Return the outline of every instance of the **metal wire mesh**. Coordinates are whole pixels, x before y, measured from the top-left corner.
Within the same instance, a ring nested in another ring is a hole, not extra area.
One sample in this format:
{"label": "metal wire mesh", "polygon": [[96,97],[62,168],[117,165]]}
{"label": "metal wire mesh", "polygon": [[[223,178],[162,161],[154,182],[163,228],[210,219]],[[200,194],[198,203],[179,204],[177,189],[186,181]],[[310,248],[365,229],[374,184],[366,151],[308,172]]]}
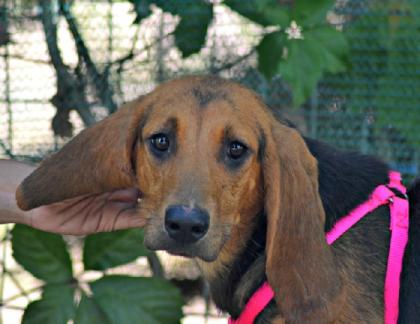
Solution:
{"label": "metal wire mesh", "polygon": [[[133,24],[135,17],[131,3],[126,2],[102,1],[77,1],[69,10],[71,18],[58,17],[57,8],[51,7],[51,21],[56,23],[56,37],[47,31],[47,38],[57,37],[57,45],[68,77],[77,78],[77,82],[59,87],[57,76],[57,67],[52,65],[45,37],[45,24],[42,20],[42,6],[26,2],[10,1],[1,7],[1,34],[4,39],[0,49],[1,56],[0,85],[0,136],[2,156],[39,159],[65,142],[58,135],[68,135],[105,116],[123,102],[148,92],[157,84],[178,75],[196,73],[214,73],[238,80],[259,92],[270,106],[294,121],[301,130],[309,135],[332,143],[340,147],[376,154],[387,160],[393,167],[413,177],[418,171],[420,134],[417,130],[420,120],[418,97],[420,63],[419,59],[420,37],[412,31],[413,23],[401,24],[398,39],[393,41],[392,54],[387,54],[380,37],[392,38],[392,29],[384,36],[378,26],[382,20],[405,19],[407,15],[395,2],[395,11],[379,10],[377,1],[339,1],[331,19],[345,32],[351,47],[351,72],[324,77],[310,100],[298,110],[291,108],[290,92],[280,77],[266,81],[256,69],[256,56],[254,48],[263,33],[262,28],[241,17],[221,4],[214,6],[214,19],[209,29],[205,46],[200,53],[184,59],[174,44],[173,32],[179,19],[154,7],[152,15],[137,25]],[[78,87],[85,92],[81,109],[69,107],[70,125],[55,112],[54,101],[69,97]],[[92,111],[87,118],[75,113],[83,109]],[[51,120],[55,116],[55,129],[55,134],[51,128]],[[81,42],[86,48],[85,55],[80,47]],[[76,33],[72,28],[71,21],[77,26]],[[411,12],[410,19],[416,19]]]}

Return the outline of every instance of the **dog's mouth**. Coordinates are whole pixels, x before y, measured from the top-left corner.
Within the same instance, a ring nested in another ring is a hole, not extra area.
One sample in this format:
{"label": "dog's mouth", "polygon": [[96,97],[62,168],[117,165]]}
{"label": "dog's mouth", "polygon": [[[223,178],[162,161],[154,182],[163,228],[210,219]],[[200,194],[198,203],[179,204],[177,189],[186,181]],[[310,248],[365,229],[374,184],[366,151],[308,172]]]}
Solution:
{"label": "dog's mouth", "polygon": [[168,253],[175,256],[179,256],[189,258],[193,258],[198,256],[192,254],[188,252],[175,250],[167,250]]}
{"label": "dog's mouth", "polygon": [[172,255],[185,257],[190,258],[197,258],[207,262],[211,262],[216,260],[221,248],[216,248],[213,246],[208,244],[208,240],[202,240],[198,242],[190,244],[184,244],[178,243],[169,238],[165,235],[151,236],[146,233],[145,237],[144,242],[145,247],[149,249],[154,251],[158,250],[162,250],[167,252]]}
{"label": "dog's mouth", "polygon": [[199,244],[179,245],[172,242],[172,244],[161,244],[155,245],[145,240],[145,245],[148,249],[153,250],[162,250],[167,252],[172,255],[184,257],[189,258],[197,258],[207,262],[211,262],[216,260],[218,255],[218,251],[212,251],[207,248],[205,244]]}
{"label": "dog's mouth", "polygon": [[177,241],[170,237],[163,227],[158,223],[150,223],[145,226],[144,244],[146,248],[153,251],[162,250],[167,252],[172,255],[190,258],[197,258],[207,262],[212,262],[216,260],[225,243],[226,243],[230,236],[230,227],[225,226],[221,227],[211,227],[207,233],[201,238],[195,242],[181,241]]}

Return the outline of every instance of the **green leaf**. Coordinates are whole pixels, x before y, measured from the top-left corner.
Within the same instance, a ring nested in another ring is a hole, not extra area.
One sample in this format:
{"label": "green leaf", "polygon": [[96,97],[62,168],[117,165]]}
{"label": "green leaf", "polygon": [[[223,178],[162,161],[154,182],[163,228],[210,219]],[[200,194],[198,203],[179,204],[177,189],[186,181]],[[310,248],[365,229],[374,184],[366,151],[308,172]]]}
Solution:
{"label": "green leaf", "polygon": [[[149,0],[164,11],[169,13],[173,15],[179,15],[182,11],[186,10],[188,6],[195,2],[197,0],[173,0],[167,1],[169,0]],[[204,1],[202,0],[198,0],[199,2]]]}
{"label": "green leaf", "polygon": [[68,321],[73,318],[75,313],[74,300],[74,289],[69,285],[54,285],[51,284],[44,286],[41,299],[30,303],[25,310],[22,321],[23,324],[67,324]]}
{"label": "green leaf", "polygon": [[254,22],[263,26],[271,26],[278,25],[283,27],[289,24],[289,14],[287,8],[279,5],[277,0],[243,1],[245,0],[225,0],[224,3],[226,5],[232,10],[237,12],[241,15],[249,19]]}
{"label": "green leaf", "polygon": [[258,66],[260,71],[269,79],[279,73],[292,89],[294,106],[298,106],[311,96],[318,82],[325,72],[336,73],[345,71],[347,67],[347,57],[349,50],[345,37],[340,32],[329,26],[320,26],[312,29],[303,34],[304,39],[295,39],[287,40],[286,35],[283,31],[272,33],[265,36],[257,47],[258,57]]}
{"label": "green leaf", "polygon": [[133,261],[139,257],[146,256],[150,253],[143,245],[143,233],[142,229],[130,229],[111,232],[101,233],[90,235],[85,239],[83,253],[83,259],[85,270],[104,270],[124,264]]}
{"label": "green leaf", "polygon": [[346,37],[343,34],[343,33],[330,26],[321,26],[308,31],[304,36],[312,39],[319,44],[323,54],[324,60],[324,67],[326,72],[333,73],[337,73],[345,71],[348,67],[349,63],[348,64],[349,58],[348,56],[349,52],[349,48]]}
{"label": "green leaf", "polygon": [[128,0],[133,4],[136,15],[136,19],[135,17],[134,23],[139,23],[144,19],[150,16],[152,12],[150,8],[150,4],[153,3],[153,0]]}
{"label": "green leaf", "polygon": [[271,79],[275,75],[278,73],[278,67],[280,62],[282,58],[283,49],[286,42],[286,35],[282,32],[275,32],[267,35],[263,38],[259,44],[256,49],[258,54],[258,67],[261,72],[265,75],[267,79]]}
{"label": "green leaf", "polygon": [[204,0],[173,0],[169,1],[165,0],[129,0],[133,3],[136,13],[135,23],[139,23],[143,19],[147,17],[151,14],[150,5],[154,4],[166,12],[180,17],[180,21],[176,28],[174,33],[175,37],[175,44],[181,52],[183,57],[187,57],[195,53],[199,52],[205,43],[208,28],[213,18],[213,4]]}
{"label": "green leaf", "polygon": [[175,44],[181,52],[183,57],[187,57],[195,53],[199,52],[205,43],[208,27],[213,18],[213,8],[211,4],[203,1],[194,1],[181,12],[179,12],[181,19],[175,30]]}
{"label": "green leaf", "polygon": [[80,303],[78,307],[76,316],[75,320],[75,324],[112,324],[111,320],[107,316],[97,304],[94,299],[83,294]]}
{"label": "green leaf", "polygon": [[12,231],[12,244],[13,256],[17,262],[36,277],[49,283],[60,283],[72,281],[72,267],[70,257],[64,241],[60,235],[45,232],[23,225],[16,225]]}
{"label": "green leaf", "polygon": [[[178,290],[167,281],[155,278],[149,278],[122,276],[106,276],[90,284],[93,293],[92,297],[96,305],[100,308],[100,312],[104,314],[109,319],[110,323],[121,324],[143,323],[152,324],[164,324],[179,323],[182,316],[182,307],[183,303],[182,298]],[[90,323],[92,322],[86,321],[80,323]]]}
{"label": "green leaf", "polygon": [[291,16],[298,24],[303,26],[308,27],[325,23],[326,19],[326,15],[328,11],[332,9],[335,3],[335,0],[298,0],[294,2]]}
{"label": "green leaf", "polygon": [[292,40],[289,45],[287,58],[281,61],[278,70],[284,80],[288,83],[292,90],[293,96],[293,102],[295,106],[301,105],[306,99],[310,97],[318,82],[322,75],[323,65],[323,52],[317,43],[310,39],[305,39],[303,40]]}

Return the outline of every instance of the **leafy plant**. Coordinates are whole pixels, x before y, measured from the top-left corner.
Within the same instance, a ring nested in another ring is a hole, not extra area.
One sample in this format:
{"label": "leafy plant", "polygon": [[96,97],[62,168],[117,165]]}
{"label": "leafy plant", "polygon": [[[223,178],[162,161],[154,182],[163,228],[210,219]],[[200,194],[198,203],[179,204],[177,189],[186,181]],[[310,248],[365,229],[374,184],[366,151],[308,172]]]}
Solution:
{"label": "leafy plant", "polygon": [[180,20],[174,32],[175,40],[175,44],[181,52],[183,57],[187,57],[200,51],[200,49],[204,46],[208,27],[213,18],[213,8],[212,4],[204,0],[195,0],[191,1],[187,0],[174,0],[170,1],[160,0],[128,0],[135,5],[134,6],[136,13],[135,23],[140,23],[143,19],[148,17],[153,12],[149,9],[152,4],[173,15],[179,16]]}
{"label": "leafy plant", "polygon": [[[23,323],[34,324],[43,323],[64,324],[73,319],[75,324],[93,323],[118,324],[142,322],[147,323],[178,323],[182,315],[182,298],[178,290],[165,280],[156,278],[103,274],[100,279],[88,282],[89,290],[85,290],[74,275],[72,269],[72,261],[65,242],[61,236],[44,232],[22,225],[16,225],[12,231],[12,246],[14,259],[24,268],[36,277],[44,282],[41,298],[30,303],[25,310],[23,317]],[[98,270],[103,271],[127,263],[150,253],[142,245],[143,235],[141,229],[131,229],[108,233],[93,234],[85,239],[83,250],[83,262],[85,270]],[[77,301],[76,295],[81,295],[80,302]]]}
{"label": "leafy plant", "polygon": [[251,1],[227,0],[223,3],[244,16],[264,26],[276,26],[277,30],[265,35],[257,47],[259,69],[268,79],[278,74],[288,83],[293,93],[293,102],[296,107],[302,104],[313,92],[318,82],[325,73],[336,73],[345,71],[347,67],[348,46],[345,36],[326,21],[326,14],[334,6],[335,0],[302,0],[296,1],[290,6],[279,6],[277,0]]}
{"label": "leafy plant", "polygon": [[[335,4],[335,0],[304,0],[294,1],[293,5],[280,5],[278,0],[225,0],[223,3],[241,15],[264,27],[275,27],[275,30],[265,35],[257,47],[259,70],[269,79],[278,74],[286,81],[292,90],[294,106],[299,106],[312,94],[318,82],[325,73],[336,73],[345,71],[347,67],[348,46],[345,36],[326,21],[326,14]],[[149,9],[152,4],[160,8],[164,11],[180,17],[180,21],[174,32],[176,45],[185,58],[198,52],[204,45],[208,27],[213,17],[212,3],[204,0],[187,1],[183,0],[172,1],[156,0],[130,0],[133,4],[137,15],[134,23],[139,23],[153,12]]]}

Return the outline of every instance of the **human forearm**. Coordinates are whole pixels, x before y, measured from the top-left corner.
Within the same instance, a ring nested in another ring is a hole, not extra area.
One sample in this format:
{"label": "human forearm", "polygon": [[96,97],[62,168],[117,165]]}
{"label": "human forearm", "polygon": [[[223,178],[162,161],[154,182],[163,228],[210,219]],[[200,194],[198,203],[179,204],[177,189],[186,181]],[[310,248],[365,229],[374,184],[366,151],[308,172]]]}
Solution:
{"label": "human forearm", "polygon": [[20,211],[16,204],[14,193],[0,191],[0,224],[13,223],[25,223],[24,212]]}
{"label": "human forearm", "polygon": [[16,206],[15,193],[16,189],[21,181],[35,169],[35,167],[29,164],[24,163],[11,160],[0,160],[0,224],[11,223],[26,223],[25,220],[24,213]]}
{"label": "human forearm", "polygon": [[0,159],[0,191],[6,192],[10,192],[14,194],[18,186],[22,181],[25,178],[35,169],[35,166],[26,163],[10,160]]}

